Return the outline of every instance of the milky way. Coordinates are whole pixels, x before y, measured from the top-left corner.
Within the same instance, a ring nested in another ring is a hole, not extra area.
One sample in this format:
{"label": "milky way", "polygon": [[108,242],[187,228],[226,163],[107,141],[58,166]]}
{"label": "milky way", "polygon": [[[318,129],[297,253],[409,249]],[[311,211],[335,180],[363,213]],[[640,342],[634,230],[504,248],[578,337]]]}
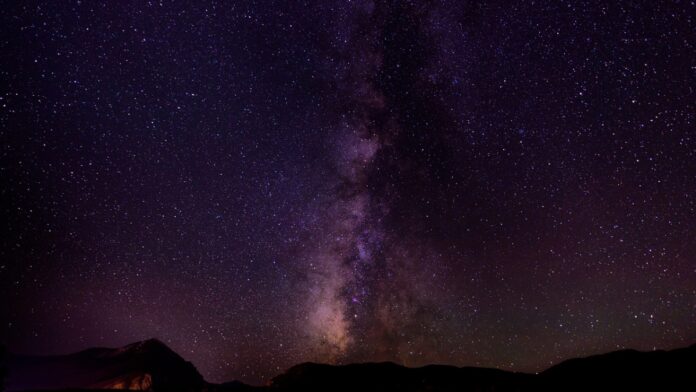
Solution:
{"label": "milky way", "polygon": [[[415,322],[430,326],[432,317],[425,305],[438,291],[422,291],[422,281],[426,282],[434,276],[422,276],[429,268],[419,268],[417,264],[431,262],[423,258],[422,249],[412,241],[391,234],[385,224],[390,211],[393,190],[379,189],[381,170],[391,170],[390,163],[398,162],[400,151],[393,145],[401,130],[399,113],[392,109],[391,97],[386,96],[379,80],[391,65],[399,68],[401,64],[390,64],[389,42],[384,41],[386,34],[405,35],[418,34],[422,16],[415,7],[397,5],[385,7],[366,2],[345,10],[339,19],[350,19],[338,36],[342,38],[327,55],[344,72],[326,75],[339,88],[340,105],[336,110],[340,119],[331,138],[336,143],[329,155],[333,158],[332,175],[328,181],[327,201],[317,206],[322,217],[306,260],[308,298],[306,320],[309,338],[307,345],[315,350],[317,360],[341,362],[364,360],[407,360],[410,343],[403,342],[406,329]],[[419,345],[419,350],[426,350],[431,336]],[[398,52],[397,61],[406,60]],[[387,161],[381,158],[386,151]],[[398,26],[392,24],[405,22]]]}
{"label": "milky way", "polygon": [[92,346],[117,346],[156,336],[194,363],[208,380],[262,383],[298,362],[394,361],[411,366],[440,363],[538,371],[566,358],[624,348],[673,348],[696,342],[696,51],[694,2],[553,2],[397,1],[221,2],[75,2],[10,4],[1,11],[0,157],[2,230],[0,254],[0,338],[12,351],[43,354],[72,352]]}

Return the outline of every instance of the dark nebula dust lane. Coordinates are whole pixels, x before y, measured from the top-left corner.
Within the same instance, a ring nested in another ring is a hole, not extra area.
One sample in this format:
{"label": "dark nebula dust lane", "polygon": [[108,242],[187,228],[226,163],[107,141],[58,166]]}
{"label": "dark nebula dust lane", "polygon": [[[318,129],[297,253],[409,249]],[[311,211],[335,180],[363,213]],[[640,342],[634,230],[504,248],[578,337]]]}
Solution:
{"label": "dark nebula dust lane", "polygon": [[12,3],[0,12],[0,158],[2,230],[0,256],[0,339],[11,351],[38,354],[66,353],[92,346],[116,347],[155,336],[194,363],[208,381],[238,380],[259,384],[299,362],[395,361],[412,367],[436,362],[537,372],[563,359],[629,347],[644,350],[681,347],[696,342],[696,26],[694,2],[535,2],[453,1],[163,2],[75,2]]}

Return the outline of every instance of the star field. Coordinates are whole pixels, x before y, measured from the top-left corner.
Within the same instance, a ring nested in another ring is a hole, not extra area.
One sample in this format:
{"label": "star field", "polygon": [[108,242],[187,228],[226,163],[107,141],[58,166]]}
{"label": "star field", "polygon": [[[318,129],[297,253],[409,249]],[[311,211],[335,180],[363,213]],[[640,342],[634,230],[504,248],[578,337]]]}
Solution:
{"label": "star field", "polygon": [[0,340],[12,351],[44,354],[73,352],[92,346],[116,346],[156,336],[193,363],[208,380],[262,383],[296,363],[307,361],[338,363],[391,360],[411,366],[435,363],[492,367],[535,372],[566,358],[628,347],[642,350],[679,347],[696,342],[696,4],[692,1],[628,2],[360,1],[301,2],[37,2],[9,4],[0,13],[0,122],[1,152]]}

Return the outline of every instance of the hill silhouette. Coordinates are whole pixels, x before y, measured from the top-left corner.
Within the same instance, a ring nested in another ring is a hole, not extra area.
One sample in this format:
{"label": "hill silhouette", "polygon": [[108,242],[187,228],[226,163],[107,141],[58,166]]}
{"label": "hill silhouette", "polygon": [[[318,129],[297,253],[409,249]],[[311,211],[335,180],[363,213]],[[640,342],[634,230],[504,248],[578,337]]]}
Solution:
{"label": "hill silhouette", "polygon": [[32,356],[10,355],[8,359],[8,377],[6,385],[8,391],[20,390],[67,389],[71,388],[90,389],[119,389],[187,391],[201,390],[205,383],[203,378],[191,363],[186,361],[163,343],[155,339],[144,340],[117,349],[103,348],[92,348],[73,354],[58,356]]}
{"label": "hill silhouette", "polygon": [[336,365],[305,363],[294,366],[274,378],[265,386],[250,386],[237,381],[221,384],[207,383],[194,367],[160,341],[152,339],[115,349],[103,348],[92,348],[74,354],[59,356],[32,356],[8,355],[7,391],[38,390],[87,390],[122,389],[156,391],[228,392],[241,391],[313,392],[326,391],[408,392],[427,391],[437,392],[464,391],[618,391],[628,390],[693,391],[696,387],[693,377],[696,372],[696,345],[676,350],[644,352],[625,350],[587,357],[567,360],[538,374],[519,373],[487,368],[434,365],[412,368],[389,362]]}
{"label": "hill silhouette", "polygon": [[635,350],[624,350],[582,358],[570,359],[548,369],[540,374],[540,379],[546,389],[561,385],[568,391],[611,390],[695,391],[696,389],[696,344],[689,347],[667,351],[640,352]]}

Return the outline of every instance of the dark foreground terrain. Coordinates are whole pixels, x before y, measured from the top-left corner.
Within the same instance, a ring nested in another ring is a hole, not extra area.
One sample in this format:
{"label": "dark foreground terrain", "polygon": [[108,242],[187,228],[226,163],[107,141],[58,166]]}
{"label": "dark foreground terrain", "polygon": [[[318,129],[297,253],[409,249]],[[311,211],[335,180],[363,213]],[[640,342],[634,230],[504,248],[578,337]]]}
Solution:
{"label": "dark foreground terrain", "polygon": [[153,339],[116,349],[95,348],[64,356],[36,357],[13,355],[8,356],[6,365],[8,372],[6,387],[8,391],[39,390],[89,390],[122,389],[160,391],[279,391],[482,391],[696,391],[696,345],[670,351],[642,352],[627,350],[565,361],[539,374],[514,373],[495,369],[433,365],[417,368],[409,368],[392,363],[369,363],[340,366],[306,363],[297,365],[271,380],[267,386],[253,387],[237,382],[218,384],[207,383],[191,363],[186,361],[158,340]]}

